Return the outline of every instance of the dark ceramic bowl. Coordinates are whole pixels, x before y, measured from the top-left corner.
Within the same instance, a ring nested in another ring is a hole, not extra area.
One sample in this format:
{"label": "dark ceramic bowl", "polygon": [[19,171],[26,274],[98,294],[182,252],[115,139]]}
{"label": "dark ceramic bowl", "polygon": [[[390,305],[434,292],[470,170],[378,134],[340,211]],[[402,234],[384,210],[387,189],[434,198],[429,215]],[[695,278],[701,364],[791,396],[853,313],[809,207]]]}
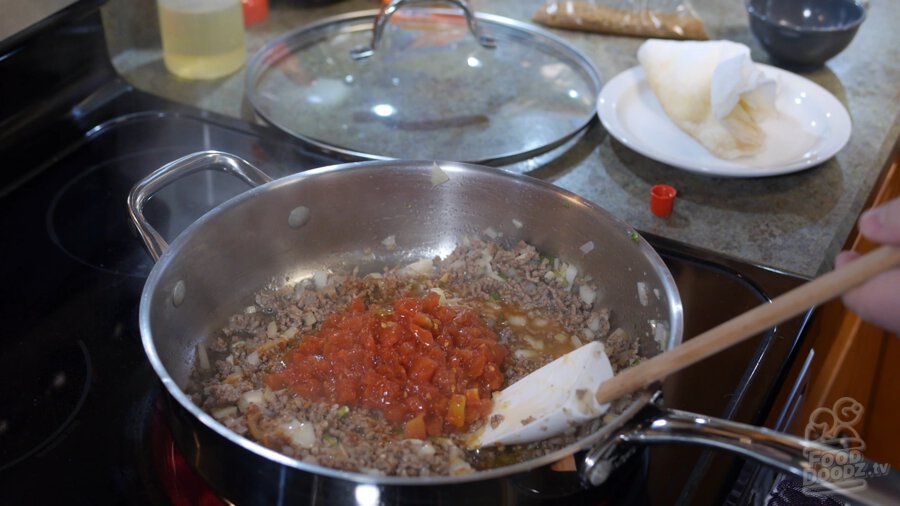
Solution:
{"label": "dark ceramic bowl", "polygon": [[746,6],[749,16],[751,30],[764,48],[776,63],[798,66],[818,66],[839,53],[850,43],[866,16],[865,0],[746,0]]}

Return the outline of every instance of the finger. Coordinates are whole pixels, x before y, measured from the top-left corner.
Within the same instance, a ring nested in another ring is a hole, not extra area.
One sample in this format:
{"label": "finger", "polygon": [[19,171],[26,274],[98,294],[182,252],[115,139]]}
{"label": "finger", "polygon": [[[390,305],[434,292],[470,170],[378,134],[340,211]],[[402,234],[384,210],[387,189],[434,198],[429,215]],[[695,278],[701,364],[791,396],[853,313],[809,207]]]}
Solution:
{"label": "finger", "polygon": [[879,243],[900,245],[900,198],[896,198],[878,207],[869,210],[862,214],[859,220],[859,230],[866,238]]}
{"label": "finger", "polygon": [[852,251],[842,251],[835,257],[835,268],[839,268],[854,260],[860,256],[860,254],[856,252]]}
{"label": "finger", "polygon": [[865,320],[889,331],[900,332],[900,269],[894,269],[881,274],[865,283],[859,287],[846,293],[842,298],[845,305]]}

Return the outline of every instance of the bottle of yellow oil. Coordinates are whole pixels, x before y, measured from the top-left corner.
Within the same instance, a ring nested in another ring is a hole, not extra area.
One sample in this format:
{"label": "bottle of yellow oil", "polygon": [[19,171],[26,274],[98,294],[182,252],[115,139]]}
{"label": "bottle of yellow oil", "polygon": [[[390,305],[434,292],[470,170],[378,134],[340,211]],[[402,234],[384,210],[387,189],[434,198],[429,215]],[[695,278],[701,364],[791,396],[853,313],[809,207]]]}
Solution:
{"label": "bottle of yellow oil", "polygon": [[168,70],[177,76],[189,79],[214,79],[229,75],[241,68],[246,59],[245,35],[241,0],[157,0],[159,15],[164,62]]}

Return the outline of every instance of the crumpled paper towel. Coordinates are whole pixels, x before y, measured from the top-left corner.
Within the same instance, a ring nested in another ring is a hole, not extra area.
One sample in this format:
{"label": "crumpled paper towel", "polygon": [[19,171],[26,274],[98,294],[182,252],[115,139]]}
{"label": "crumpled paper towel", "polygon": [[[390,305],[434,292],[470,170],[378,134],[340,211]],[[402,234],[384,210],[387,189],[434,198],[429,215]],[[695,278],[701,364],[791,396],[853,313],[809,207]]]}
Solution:
{"label": "crumpled paper towel", "polygon": [[758,153],[765,147],[765,133],[758,124],[764,119],[778,114],[775,105],[777,82],[767,77],[752,61],[748,46],[730,41],[679,41],[651,39],[640,45],[638,58],[650,86],[666,113],[677,126],[696,139],[714,155],[724,159],[733,159]]}

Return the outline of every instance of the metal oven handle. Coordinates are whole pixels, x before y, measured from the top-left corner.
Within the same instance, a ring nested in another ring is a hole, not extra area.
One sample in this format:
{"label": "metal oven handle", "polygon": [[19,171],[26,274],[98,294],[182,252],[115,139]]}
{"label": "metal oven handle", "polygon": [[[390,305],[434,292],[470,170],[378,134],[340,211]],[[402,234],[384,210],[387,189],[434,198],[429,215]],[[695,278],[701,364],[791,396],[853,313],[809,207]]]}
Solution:
{"label": "metal oven handle", "polygon": [[876,505],[900,503],[900,473],[867,460],[857,451],[838,448],[773,430],[678,410],[663,409],[651,402],[638,417],[637,425],[627,424],[604,443],[591,449],[586,455],[581,477],[584,481],[594,486],[601,484],[615,467],[634,451],[635,445],[649,445],[677,443],[698,445],[728,451],[800,477],[811,490],[840,495],[856,504]]}
{"label": "metal oven handle", "polygon": [[228,173],[240,179],[252,187],[260,186],[271,181],[271,177],[241,158],[224,152],[210,150],[190,154],[164,165],[139,181],[131,190],[127,198],[127,209],[131,220],[154,261],[158,261],[168,247],[168,243],[145,218],[143,211],[145,204],[156,192],[175,181],[193,173],[205,170],[213,170]]}

